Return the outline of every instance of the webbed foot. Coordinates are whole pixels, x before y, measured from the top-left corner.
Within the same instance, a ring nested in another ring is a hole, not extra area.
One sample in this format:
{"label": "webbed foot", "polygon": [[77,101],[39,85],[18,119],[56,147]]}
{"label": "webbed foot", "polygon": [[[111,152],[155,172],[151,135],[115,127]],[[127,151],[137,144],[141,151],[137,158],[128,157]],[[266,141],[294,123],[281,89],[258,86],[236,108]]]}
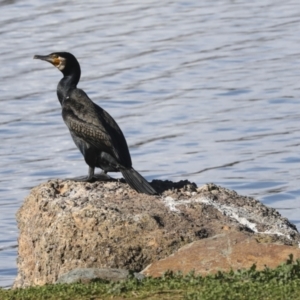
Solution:
{"label": "webbed foot", "polygon": [[117,181],[117,180],[111,177],[104,171],[98,174],[94,174],[94,169],[90,168],[89,169],[89,175],[87,176],[81,176],[73,178],[67,178],[67,180],[70,180],[78,182],[90,182],[90,183],[98,181]]}

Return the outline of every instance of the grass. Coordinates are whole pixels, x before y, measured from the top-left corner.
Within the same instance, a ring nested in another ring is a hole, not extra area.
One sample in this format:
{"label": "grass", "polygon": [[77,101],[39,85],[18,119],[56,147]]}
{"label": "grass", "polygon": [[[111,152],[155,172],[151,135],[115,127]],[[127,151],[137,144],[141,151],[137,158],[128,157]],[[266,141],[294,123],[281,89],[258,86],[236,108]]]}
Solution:
{"label": "grass", "polygon": [[192,273],[185,276],[168,272],[163,277],[157,278],[147,278],[141,281],[133,278],[123,282],[113,283],[98,281],[93,282],[89,284],[62,284],[11,290],[0,289],[0,300],[9,300],[56,299],[72,300],[87,299],[91,300],[106,299],[170,299],[174,300],[179,299],[194,299],[213,300],[228,299],[265,300],[300,299],[300,260],[293,261],[292,254],[286,263],[274,269],[265,268],[263,271],[257,271],[255,264],[248,270],[233,272],[220,272],[216,274],[205,277],[197,276]]}

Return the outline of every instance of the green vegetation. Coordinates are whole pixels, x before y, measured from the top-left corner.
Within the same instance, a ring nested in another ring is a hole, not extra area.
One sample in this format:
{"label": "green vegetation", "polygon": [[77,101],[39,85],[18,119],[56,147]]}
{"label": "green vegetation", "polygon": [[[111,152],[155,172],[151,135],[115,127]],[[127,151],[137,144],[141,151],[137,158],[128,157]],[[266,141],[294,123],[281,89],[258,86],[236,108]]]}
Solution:
{"label": "green vegetation", "polygon": [[191,274],[184,276],[180,274],[166,273],[162,278],[149,278],[139,281],[133,278],[124,282],[114,283],[110,283],[101,281],[93,282],[89,284],[53,285],[23,289],[11,290],[0,289],[0,299],[3,300],[7,299],[11,300],[20,299],[24,300],[31,299],[68,299],[72,300],[85,299],[93,300],[104,299],[206,299],[216,300],[223,299],[244,299],[248,300],[261,299],[265,300],[300,299],[300,260],[294,261],[291,255],[286,263],[273,270],[267,268],[262,271],[257,271],[254,264],[249,270],[234,272],[232,271],[227,273],[219,272],[218,274],[205,277],[198,276]]}

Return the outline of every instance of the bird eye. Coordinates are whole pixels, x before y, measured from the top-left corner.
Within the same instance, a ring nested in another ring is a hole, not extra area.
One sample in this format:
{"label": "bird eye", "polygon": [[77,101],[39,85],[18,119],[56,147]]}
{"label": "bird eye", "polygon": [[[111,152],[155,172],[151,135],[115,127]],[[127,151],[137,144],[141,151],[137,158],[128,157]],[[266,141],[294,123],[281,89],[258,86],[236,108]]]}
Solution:
{"label": "bird eye", "polygon": [[57,58],[60,57],[56,54],[53,54],[52,56],[53,58]]}

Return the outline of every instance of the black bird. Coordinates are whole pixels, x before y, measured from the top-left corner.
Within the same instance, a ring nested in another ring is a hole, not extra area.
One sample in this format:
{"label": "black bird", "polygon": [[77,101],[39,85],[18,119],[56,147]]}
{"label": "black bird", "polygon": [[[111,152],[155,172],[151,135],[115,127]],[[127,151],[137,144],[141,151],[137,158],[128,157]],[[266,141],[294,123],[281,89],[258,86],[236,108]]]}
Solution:
{"label": "black bird", "polygon": [[121,130],[115,121],[107,112],[92,101],[83,90],[77,88],[81,73],[80,65],[77,60],[71,53],[65,52],[56,52],[45,56],[35,55],[34,58],[46,61],[51,63],[63,73],[63,77],[59,82],[57,88],[57,95],[62,108],[62,116],[76,145],[84,157],[85,161],[89,167],[88,176],[81,181],[93,181],[95,178],[94,172],[96,167],[101,168],[105,174],[108,172],[121,172],[129,185],[138,192],[151,195],[156,193],[155,189],[133,168],[129,151],[125,138]]}

